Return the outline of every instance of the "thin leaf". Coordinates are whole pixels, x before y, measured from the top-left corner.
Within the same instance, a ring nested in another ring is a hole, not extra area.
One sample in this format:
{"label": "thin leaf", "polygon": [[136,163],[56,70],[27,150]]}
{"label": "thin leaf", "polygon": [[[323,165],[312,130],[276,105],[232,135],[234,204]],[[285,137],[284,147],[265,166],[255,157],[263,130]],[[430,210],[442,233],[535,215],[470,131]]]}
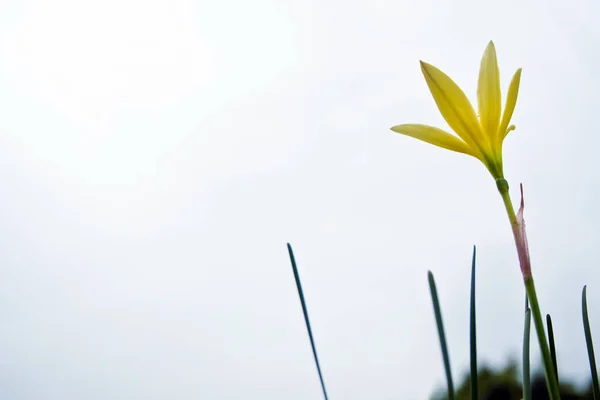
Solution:
{"label": "thin leaf", "polygon": [[295,259],[291,245],[288,242],[287,246],[291,262],[296,283],[299,296],[301,303],[305,321],[313,353],[314,358],[318,373],[323,393],[325,400],[328,400],[328,397],[323,378],[317,354],[316,348],[310,323],[307,309],[299,275]]}
{"label": "thin leaf", "polygon": [[477,361],[476,327],[475,284],[476,252],[476,248],[474,245],[473,250],[472,262],[471,281],[470,313],[470,347],[471,387],[471,400],[478,400],[478,384]]}
{"label": "thin leaf", "polygon": [[428,270],[428,278],[434,311],[438,333],[444,364],[448,389],[448,400],[455,400],[454,388],[451,371],[449,357],[442,318],[435,281],[432,273]]}
{"label": "thin leaf", "polygon": [[549,339],[549,344],[551,355],[552,362],[554,367],[554,371],[556,375],[557,384],[558,382],[559,384],[558,373],[557,364],[557,360],[555,346],[555,341],[553,331],[552,321],[550,316],[548,313],[546,317],[547,322],[547,326]]}
{"label": "thin leaf", "polygon": [[600,399],[600,388],[597,371],[592,338],[590,326],[589,322],[586,291],[587,286],[584,286],[582,293],[582,312],[584,329],[586,342],[591,373],[592,378],[593,396],[594,400]]}
{"label": "thin leaf", "polygon": [[523,350],[523,400],[531,400],[532,398],[531,382],[530,377],[530,335],[531,315],[531,311],[527,305],[528,301],[526,299],[526,307],[524,323]]}

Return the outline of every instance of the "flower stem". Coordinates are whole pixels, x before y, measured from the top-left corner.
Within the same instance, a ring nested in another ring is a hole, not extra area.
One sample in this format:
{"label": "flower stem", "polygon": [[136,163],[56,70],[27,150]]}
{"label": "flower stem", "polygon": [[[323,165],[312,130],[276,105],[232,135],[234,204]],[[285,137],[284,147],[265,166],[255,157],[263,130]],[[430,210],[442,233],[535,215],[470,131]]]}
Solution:
{"label": "flower stem", "polygon": [[[538,301],[534,283],[531,273],[530,265],[521,265],[527,297],[528,297],[535,327],[541,352],[547,386],[551,400],[560,400],[560,395],[558,383],[554,369],[546,336],[543,320]],[[498,190],[503,200],[512,229],[519,258],[521,264],[525,259],[529,264],[529,252],[527,243],[523,236],[524,226],[520,226],[510,198],[508,182],[504,179],[496,179]]]}
{"label": "flower stem", "polygon": [[546,381],[549,391],[550,399],[556,400],[560,400],[560,395],[558,383],[547,341],[542,315],[540,311],[539,305],[533,279],[532,277],[525,280],[525,287],[530,303],[533,317],[533,321],[535,326],[542,355],[542,359],[545,371]]}

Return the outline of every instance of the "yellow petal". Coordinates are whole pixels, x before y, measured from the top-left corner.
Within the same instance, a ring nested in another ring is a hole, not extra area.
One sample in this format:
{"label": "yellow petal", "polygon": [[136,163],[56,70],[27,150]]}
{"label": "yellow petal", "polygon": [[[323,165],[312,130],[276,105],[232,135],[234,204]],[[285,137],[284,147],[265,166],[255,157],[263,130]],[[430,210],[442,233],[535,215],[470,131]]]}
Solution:
{"label": "yellow petal", "polygon": [[509,129],[509,124],[516,105],[520,83],[521,71],[523,71],[519,68],[514,75],[509,86],[506,103],[504,111],[498,133],[500,141],[502,141],[511,129]]}
{"label": "yellow petal", "polygon": [[495,141],[502,110],[501,100],[500,77],[495,48],[494,44],[490,41],[483,55],[481,62],[478,84],[478,103],[481,125],[485,134],[492,144]]}
{"label": "yellow petal", "polygon": [[450,150],[474,156],[476,157],[472,150],[465,142],[453,135],[438,128],[419,124],[404,124],[392,127],[391,130],[398,133],[413,137],[428,143]]}
{"label": "yellow petal", "polygon": [[421,61],[421,69],[440,112],[449,125],[465,142],[473,147],[478,148],[483,152],[483,139],[478,119],[472,106],[465,94],[448,76],[434,66]]}

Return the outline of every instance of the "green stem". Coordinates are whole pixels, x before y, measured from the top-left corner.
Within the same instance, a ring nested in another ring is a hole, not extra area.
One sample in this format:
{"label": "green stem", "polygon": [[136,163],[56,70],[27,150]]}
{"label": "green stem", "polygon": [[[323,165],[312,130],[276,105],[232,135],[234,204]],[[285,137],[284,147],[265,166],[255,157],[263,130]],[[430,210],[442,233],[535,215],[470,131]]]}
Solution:
{"label": "green stem", "polygon": [[540,310],[533,279],[531,277],[525,280],[525,288],[529,299],[532,312],[533,320],[535,326],[542,355],[542,359],[545,372],[546,381],[550,394],[550,398],[556,400],[560,400],[560,395],[558,383],[551,356],[545,332],[543,319]]}
{"label": "green stem", "polygon": [[[560,392],[549,349],[544,326],[542,315],[540,310],[534,283],[530,270],[530,265],[521,265],[526,292],[530,303],[530,307],[540,347],[545,374],[546,381],[551,400],[560,400]],[[524,259],[522,252],[527,252],[527,260],[528,258],[528,250],[519,233],[519,224],[510,198],[508,182],[504,179],[496,179],[498,190],[503,200],[512,230],[520,260]]]}
{"label": "green stem", "polygon": [[[516,214],[513,207],[511,199],[510,199],[508,182],[504,179],[497,179],[497,184],[498,190],[503,200],[508,216],[510,222],[512,227],[516,226],[517,223],[516,218]],[[514,234],[515,229],[513,227],[513,232]]]}

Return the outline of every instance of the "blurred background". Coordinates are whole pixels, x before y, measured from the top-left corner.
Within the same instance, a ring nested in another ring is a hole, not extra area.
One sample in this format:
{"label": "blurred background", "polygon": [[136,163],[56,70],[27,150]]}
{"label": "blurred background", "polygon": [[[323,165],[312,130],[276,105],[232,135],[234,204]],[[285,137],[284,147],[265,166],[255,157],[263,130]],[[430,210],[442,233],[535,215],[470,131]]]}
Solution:
{"label": "blurred background", "polygon": [[[478,368],[478,390],[479,398],[486,400],[520,400],[523,398],[522,375],[519,369],[519,363],[515,360],[509,360],[505,366],[492,369],[486,366]],[[591,400],[594,398],[592,384],[578,387],[569,381],[561,380],[559,376],[559,382],[561,399],[566,400]],[[543,370],[539,370],[531,379],[531,398],[539,400],[548,400],[549,396]],[[467,400],[471,399],[471,393],[470,378],[469,374],[465,374],[460,381],[459,385],[455,390],[455,397],[459,400]],[[440,389],[429,398],[432,400],[446,400],[449,398],[446,390]]]}
{"label": "blurred background", "polygon": [[420,73],[419,59],[445,70],[474,101],[480,59],[488,40],[495,40],[504,94],[514,70],[523,67],[519,100],[512,122],[518,127],[505,141],[505,173],[514,190],[523,182],[533,269],[543,313],[552,314],[561,378],[585,392],[589,376],[580,309],[581,288],[587,283],[592,330],[600,331],[600,229],[597,113],[600,105],[600,5],[594,1],[565,2],[389,1],[164,0],[50,1],[0,1],[0,332],[0,397],[13,400],[30,399],[319,399],[321,395],[285,244],[294,246],[328,390],[332,399],[426,399],[444,387],[443,369],[426,278],[427,269],[435,272],[456,380],[468,369],[469,270],[472,245],[478,245],[478,338],[480,365],[499,372],[521,353],[524,292],[510,229],[493,181],[478,160],[432,147],[388,130],[392,125],[414,122],[446,127]]}

